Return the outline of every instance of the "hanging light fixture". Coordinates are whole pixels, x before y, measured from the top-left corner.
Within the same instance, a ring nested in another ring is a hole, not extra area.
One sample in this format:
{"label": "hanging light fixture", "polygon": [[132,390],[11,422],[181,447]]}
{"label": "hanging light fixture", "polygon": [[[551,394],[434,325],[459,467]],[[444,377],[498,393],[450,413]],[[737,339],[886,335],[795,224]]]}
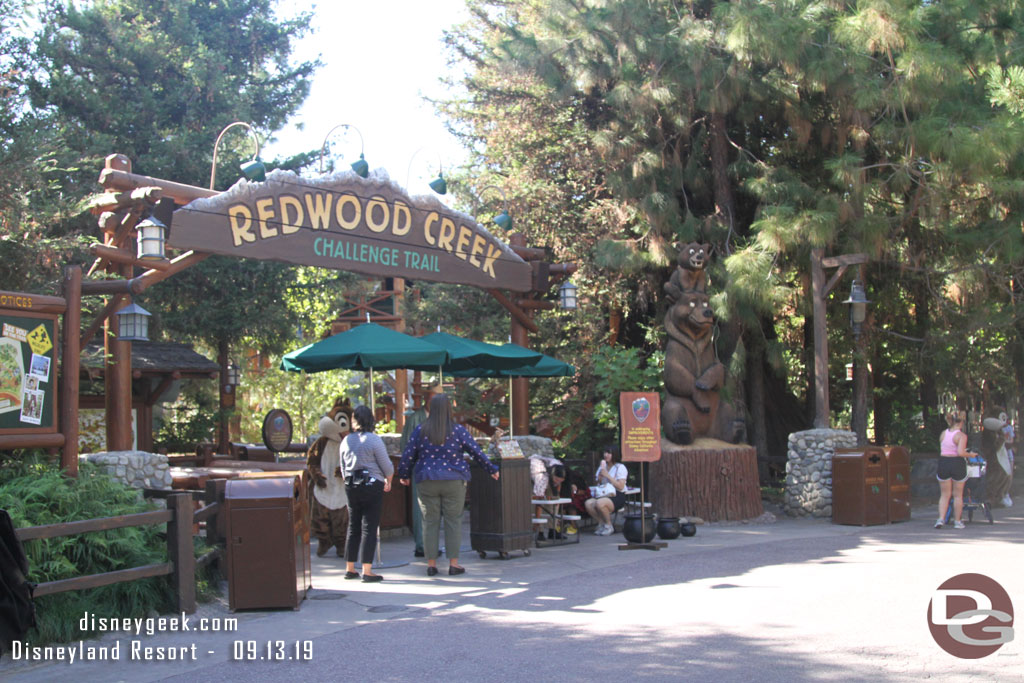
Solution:
{"label": "hanging light fixture", "polygon": [[243,126],[250,132],[256,144],[256,149],[252,159],[240,165],[240,169],[248,180],[263,182],[266,176],[264,164],[259,160],[260,148],[260,142],[254,128],[248,123],[237,121],[228,125],[221,131],[216,140],[213,151],[213,162],[211,168],[210,190],[214,190],[215,186],[217,158],[219,144],[226,133],[232,128],[238,126]]}
{"label": "hanging light fixture", "polygon": [[352,125],[347,123],[337,125],[330,129],[324,139],[320,153],[319,172],[323,174],[323,160],[327,147],[329,137],[337,129],[342,128],[354,130],[359,137],[360,141],[360,152],[359,159],[351,164],[350,167],[356,174],[363,178],[368,178],[369,167],[364,156],[364,140],[359,129]]}
{"label": "hanging light fixture", "polygon": [[[427,183],[431,190],[440,195],[445,195],[447,192],[447,183],[443,175],[443,167],[440,156],[437,154],[438,162],[438,173],[437,177]],[[411,173],[413,162],[418,154],[422,151],[429,148],[425,147],[421,147],[415,151],[410,159],[407,170],[406,191],[410,192]]]}
{"label": "hanging light fixture", "polygon": [[850,305],[850,321],[855,337],[861,333],[862,325],[866,318],[866,310],[867,304],[872,303],[866,297],[863,285],[860,281],[855,279],[852,284],[849,298],[842,303]]}
{"label": "hanging light fixture", "polygon": [[496,185],[489,185],[480,190],[481,195],[489,189],[495,189],[501,194],[503,201],[503,207],[501,212],[491,220],[493,223],[502,229],[506,231],[510,230],[512,226],[512,219],[507,210],[507,196],[504,190]]}
{"label": "hanging light fixture", "polygon": [[116,313],[118,317],[118,340],[123,341],[149,341],[148,328],[150,313],[133,302]]}
{"label": "hanging light fixture", "polygon": [[233,393],[234,389],[240,384],[240,368],[233,360],[226,366],[225,370],[224,393],[227,394]]}
{"label": "hanging light fixture", "polygon": [[137,234],[137,259],[145,261],[159,261],[165,259],[165,243],[167,227],[157,216],[152,216],[142,221],[136,226]]}
{"label": "hanging light fixture", "polygon": [[559,299],[560,307],[564,310],[576,310],[578,306],[577,303],[577,286],[568,280],[559,287]]}

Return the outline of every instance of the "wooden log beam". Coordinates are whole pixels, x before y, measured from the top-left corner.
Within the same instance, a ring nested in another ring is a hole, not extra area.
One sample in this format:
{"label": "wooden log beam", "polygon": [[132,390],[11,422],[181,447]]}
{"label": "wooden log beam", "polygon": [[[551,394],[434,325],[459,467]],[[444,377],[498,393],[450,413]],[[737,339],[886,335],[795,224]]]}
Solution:
{"label": "wooden log beam", "polygon": [[76,590],[90,589],[140,579],[167,575],[173,573],[175,567],[170,563],[159,563],[128,569],[43,583],[36,586],[33,592],[34,597]]}
{"label": "wooden log beam", "polygon": [[60,537],[100,531],[104,531],[122,528],[142,526],[152,524],[163,524],[172,520],[174,514],[168,510],[157,510],[148,512],[131,514],[102,518],[21,528],[14,531],[20,541]]}
{"label": "wooden log beam", "polygon": [[147,271],[141,275],[130,279],[115,279],[84,282],[82,286],[83,295],[139,294],[149,287],[207,258],[209,254],[190,251],[175,258],[159,270],[153,269]]}
{"label": "wooden log beam", "polygon": [[79,346],[79,353],[83,352],[109,316],[115,311],[120,309],[125,295],[118,295],[111,298],[97,317],[83,334]]}
{"label": "wooden log beam", "polygon": [[128,171],[112,168],[108,168],[101,172],[99,182],[105,189],[126,190],[150,186],[159,188],[163,196],[172,198],[179,205],[184,205],[196,199],[214,196],[220,193],[208,189],[132,173]]}
{"label": "wooden log beam", "polygon": [[516,304],[497,289],[487,289],[486,291],[490,294],[504,307],[509,311],[515,320],[530,332],[536,333],[540,330],[527,313],[520,308]]}
{"label": "wooden log beam", "polygon": [[65,298],[61,297],[0,290],[0,308],[43,313],[64,313],[67,307],[67,302]]}
{"label": "wooden log beam", "polygon": [[121,264],[147,268],[155,270],[165,270],[170,267],[170,261],[166,259],[160,260],[142,260],[138,259],[135,253],[127,250],[98,244],[95,244],[90,247],[90,252],[95,256],[101,259],[112,262]]}
{"label": "wooden log beam", "polygon": [[821,260],[821,265],[826,268],[862,264],[868,262],[868,255],[861,253],[856,253],[830,257],[823,257]]}
{"label": "wooden log beam", "polygon": [[551,310],[557,308],[557,304],[553,302],[536,299],[518,299],[514,302],[519,308],[530,309]]}
{"label": "wooden log beam", "polygon": [[541,248],[534,248],[516,245],[509,245],[510,249],[521,258],[526,261],[534,261],[543,260],[546,256],[545,250]]}
{"label": "wooden log beam", "polygon": [[65,435],[61,433],[56,433],[52,434],[34,434],[6,435],[0,436],[0,450],[7,450],[25,448],[59,448],[65,445],[66,441]]}
{"label": "wooden log beam", "polygon": [[146,397],[145,402],[148,406],[154,406],[161,396],[171,385],[175,381],[181,378],[181,371],[173,371],[173,372],[163,377],[160,384]]}
{"label": "wooden log beam", "polygon": [[69,303],[64,318],[61,366],[60,429],[65,438],[61,455],[61,469],[71,477],[77,477],[78,469],[79,404],[81,352],[79,333],[81,325],[81,294],[82,272],[81,266],[66,266],[64,270],[63,288],[65,297]]}

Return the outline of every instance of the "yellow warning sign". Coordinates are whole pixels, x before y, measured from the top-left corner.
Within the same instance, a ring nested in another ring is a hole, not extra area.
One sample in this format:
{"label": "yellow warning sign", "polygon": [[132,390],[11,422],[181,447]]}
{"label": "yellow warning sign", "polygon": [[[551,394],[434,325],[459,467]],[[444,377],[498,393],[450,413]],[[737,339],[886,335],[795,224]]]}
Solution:
{"label": "yellow warning sign", "polygon": [[43,324],[41,324],[28,334],[27,340],[33,352],[38,355],[44,355],[54,347]]}

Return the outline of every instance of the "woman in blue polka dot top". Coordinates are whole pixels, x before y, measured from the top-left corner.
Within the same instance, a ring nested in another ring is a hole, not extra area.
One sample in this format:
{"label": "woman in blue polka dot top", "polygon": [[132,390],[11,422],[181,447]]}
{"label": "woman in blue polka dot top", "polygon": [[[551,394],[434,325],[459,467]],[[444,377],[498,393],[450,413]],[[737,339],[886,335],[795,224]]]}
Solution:
{"label": "woman in blue polka dot top", "polygon": [[423,520],[423,538],[425,555],[428,564],[427,575],[432,576],[437,574],[436,560],[438,555],[440,520],[443,513],[445,523],[445,545],[449,560],[449,575],[457,575],[466,572],[458,563],[458,553],[461,543],[461,517],[464,509],[467,483],[471,476],[469,464],[462,454],[471,455],[496,481],[499,477],[498,466],[490,461],[466,429],[453,420],[449,397],[441,392],[429,400],[427,420],[414,429],[404,450],[398,468],[398,478],[403,485],[408,485],[413,476],[417,485],[418,500]]}

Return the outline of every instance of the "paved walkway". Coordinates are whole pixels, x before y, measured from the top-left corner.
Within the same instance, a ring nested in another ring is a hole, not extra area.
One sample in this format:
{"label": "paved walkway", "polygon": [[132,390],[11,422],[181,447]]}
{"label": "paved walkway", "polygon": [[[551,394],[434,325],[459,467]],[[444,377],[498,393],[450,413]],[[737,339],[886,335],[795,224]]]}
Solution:
{"label": "paved walkway", "polygon": [[[314,560],[314,589],[298,611],[228,613],[224,602],[204,605],[193,619],[238,617],[237,631],[169,633],[116,638],[113,633],[83,645],[109,647],[120,642],[119,662],[0,662],[0,679],[13,682],[48,681],[262,681],[327,680],[355,673],[369,681],[464,681],[666,680],[740,681],[847,680],[1024,680],[1024,636],[982,660],[961,660],[942,652],[929,635],[926,614],[933,590],[956,573],[981,572],[995,579],[1008,591],[1018,611],[1024,610],[1024,487],[1017,487],[1018,507],[997,511],[995,525],[977,521],[965,530],[932,529],[932,506],[916,509],[912,521],[866,528],[833,525],[826,521],[781,519],[772,525],[702,525],[694,538],[674,540],[662,551],[620,551],[621,536],[599,537],[584,533],[580,544],[534,550],[532,556],[482,560],[468,548],[462,551],[465,576],[427,578],[422,560],[413,561],[409,537],[384,541],[384,561],[411,560],[408,566],[383,570],[387,580],[377,585],[343,580],[344,564],[332,555]],[[196,661],[130,661],[133,639],[142,647],[196,649]],[[267,660],[276,643],[282,640],[284,661]],[[232,661],[236,652],[246,657],[251,647],[260,660]]]}

